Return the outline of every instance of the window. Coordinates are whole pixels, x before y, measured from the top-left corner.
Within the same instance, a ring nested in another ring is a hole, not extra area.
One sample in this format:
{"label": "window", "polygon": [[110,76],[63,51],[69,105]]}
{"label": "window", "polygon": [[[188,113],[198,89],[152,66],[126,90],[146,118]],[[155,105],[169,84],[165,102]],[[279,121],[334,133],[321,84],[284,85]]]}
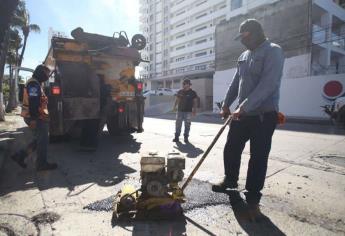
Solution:
{"label": "window", "polygon": [[185,71],[185,68],[178,68],[177,70],[176,68],[176,73],[181,73]]}
{"label": "window", "polygon": [[195,57],[200,57],[206,55],[207,53],[205,50],[204,52],[197,53],[196,52]]}
{"label": "window", "polygon": [[176,24],[176,28],[180,27],[186,24],[185,23],[184,21],[183,23],[181,23],[177,25]]}
{"label": "window", "polygon": [[178,16],[183,14],[184,12],[185,14],[185,10],[181,11],[175,14],[177,15],[174,16]]}
{"label": "window", "polygon": [[203,17],[207,15],[207,13],[203,13],[203,14],[196,16],[195,19],[198,19]]}
{"label": "window", "polygon": [[207,0],[203,0],[203,1],[197,3],[196,6],[199,6],[207,2]]}
{"label": "window", "polygon": [[176,50],[180,50],[185,48],[185,45],[177,47],[176,46]]}
{"label": "window", "polygon": [[242,7],[242,0],[231,0],[231,10],[234,10],[239,8]]}
{"label": "window", "polygon": [[185,33],[181,34],[177,36],[176,35],[176,39],[181,38],[185,36]]}
{"label": "window", "polygon": [[175,61],[178,62],[185,60],[185,57],[179,57],[178,59],[177,57]]}
{"label": "window", "polygon": [[195,70],[206,70],[206,65],[197,65],[196,67],[195,65]]}
{"label": "window", "polygon": [[204,26],[200,27],[196,29],[195,28],[195,32],[201,31],[207,28],[207,26]]}
{"label": "window", "polygon": [[207,39],[201,39],[203,40],[199,40],[195,42],[195,44],[199,44],[207,42]]}

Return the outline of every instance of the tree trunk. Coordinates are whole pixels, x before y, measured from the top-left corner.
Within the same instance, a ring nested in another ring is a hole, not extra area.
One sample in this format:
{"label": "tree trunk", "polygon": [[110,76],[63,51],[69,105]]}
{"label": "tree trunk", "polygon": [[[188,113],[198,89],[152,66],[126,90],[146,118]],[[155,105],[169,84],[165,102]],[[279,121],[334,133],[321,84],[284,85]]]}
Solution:
{"label": "tree trunk", "polygon": [[25,35],[24,36],[24,40],[23,45],[20,56],[18,63],[17,63],[19,67],[21,66],[22,62],[26,47],[28,35],[29,34]]}
{"label": "tree trunk", "polygon": [[15,98],[16,94],[15,89],[15,80],[13,76],[13,69],[11,64],[10,63],[9,68],[10,73],[9,80],[10,91],[9,96],[9,100],[5,111],[8,113],[10,113],[15,107]]}
{"label": "tree trunk", "polygon": [[0,62],[0,99],[0,121],[4,121],[5,119],[5,115],[3,99],[3,82],[4,72],[5,68],[7,51],[8,51],[9,35],[8,30],[4,39],[4,43],[3,50],[1,53]]}

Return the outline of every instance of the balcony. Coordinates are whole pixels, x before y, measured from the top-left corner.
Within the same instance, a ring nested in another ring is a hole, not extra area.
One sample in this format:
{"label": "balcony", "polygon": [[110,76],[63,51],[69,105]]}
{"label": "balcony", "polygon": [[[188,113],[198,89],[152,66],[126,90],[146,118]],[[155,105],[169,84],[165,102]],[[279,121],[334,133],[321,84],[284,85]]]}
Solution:
{"label": "balcony", "polygon": [[323,28],[317,25],[313,25],[312,29],[313,33],[312,38],[312,43],[317,44],[318,44],[322,43],[326,41],[326,29]]}
{"label": "balcony", "polygon": [[335,48],[337,50],[342,49],[340,50],[345,50],[345,40],[343,36],[339,36],[339,35],[335,33],[330,33],[332,34],[328,37],[327,38],[328,32],[326,32],[330,29],[326,29],[317,25],[313,25],[313,29],[312,42],[314,44],[320,45],[322,47],[328,47],[328,45]]}
{"label": "balcony", "polygon": [[183,26],[176,28],[175,28],[170,31],[170,35],[174,35],[178,33],[183,32],[189,29],[199,25],[213,21],[213,19],[226,15],[226,8],[223,8],[223,9],[207,15],[207,16],[188,22]]}
{"label": "balcony", "polygon": [[215,58],[215,55],[213,54],[208,54],[208,55],[200,57],[195,57],[178,62],[171,63],[170,65],[170,69],[174,69],[182,67],[187,66],[204,63],[207,62],[214,62]]}
{"label": "balcony", "polygon": [[339,35],[332,33],[331,36],[330,40],[329,40],[332,46],[340,49],[345,50],[345,40],[343,36],[339,36]]}
{"label": "balcony", "polygon": [[[178,16],[174,17],[171,18],[171,24],[174,24],[186,18],[188,18],[191,16],[193,16],[198,13],[209,9],[212,9],[212,7],[224,1],[225,0],[207,0],[209,1],[199,6],[192,8],[189,11],[187,8],[186,12]],[[179,8],[179,10],[182,10],[186,8],[184,8]],[[173,10],[170,12],[174,12]],[[211,14],[213,14],[212,12]]]}
{"label": "balcony", "polygon": [[210,48],[214,48],[214,44],[215,44],[213,40],[208,42],[196,45],[192,45],[183,49],[176,51],[174,51],[170,53],[170,57],[174,57],[185,54],[196,52],[202,50],[208,49]]}
{"label": "balcony", "polygon": [[170,44],[171,47],[173,47],[177,45],[181,44],[185,42],[189,42],[193,40],[197,39],[204,36],[210,35],[210,36],[214,34],[215,30],[215,27],[208,27],[208,28],[201,31],[195,32],[192,33],[181,38],[172,40]]}

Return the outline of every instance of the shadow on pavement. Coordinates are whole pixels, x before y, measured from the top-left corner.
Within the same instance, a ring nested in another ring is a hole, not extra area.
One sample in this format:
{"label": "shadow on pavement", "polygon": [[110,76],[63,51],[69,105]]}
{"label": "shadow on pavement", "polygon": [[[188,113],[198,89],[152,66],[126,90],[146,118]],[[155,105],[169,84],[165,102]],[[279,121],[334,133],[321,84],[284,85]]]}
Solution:
{"label": "shadow on pavement", "polygon": [[180,142],[176,142],[177,150],[178,150],[182,153],[186,153],[186,156],[190,158],[195,158],[197,157],[204,152],[202,149],[195,147],[192,143],[188,143],[184,144]]}
{"label": "shadow on pavement", "polygon": [[[115,220],[113,215],[111,222],[111,227],[120,227],[132,233],[133,236],[150,235],[173,235],[179,236],[186,235],[186,218],[183,214],[179,214],[172,216],[158,215],[152,214],[155,216],[149,215],[145,217],[138,215],[132,218],[124,216],[119,218]],[[128,228],[132,228],[132,230]]]}
{"label": "shadow on pavement", "polygon": [[[111,186],[116,184],[125,179],[127,174],[136,172],[136,170],[123,164],[119,158],[120,155],[126,153],[137,153],[140,149],[141,143],[136,141],[132,135],[113,137],[109,136],[107,132],[103,132],[100,136],[99,145],[97,151],[91,153],[79,152],[79,145],[78,141],[71,141],[62,143],[50,144],[48,150],[48,161],[58,163],[58,169],[53,171],[41,172],[36,172],[34,166],[34,160],[35,154],[31,155],[27,160],[28,166],[26,169],[22,169],[8,157],[2,170],[0,177],[0,197],[14,191],[25,190],[35,187],[37,187],[41,190],[57,187],[67,188],[69,191],[68,196],[75,196],[85,191],[94,185],[105,186]],[[22,144],[16,143],[13,145],[20,149]],[[16,130],[17,133],[22,130]]]}
{"label": "shadow on pavement", "polygon": [[[320,121],[320,124],[315,121],[301,120],[299,121],[289,120],[283,125],[277,126],[277,130],[282,130],[298,132],[318,133],[322,134],[345,135],[345,128],[334,125],[329,122]],[[192,119],[192,122],[210,123],[215,124],[223,124],[225,120],[222,120],[218,114],[214,114],[197,114],[197,116]],[[175,114],[171,113],[163,114],[157,116],[145,116],[147,117],[161,119],[174,120],[176,119]]]}
{"label": "shadow on pavement", "polygon": [[281,126],[277,126],[277,130],[282,130],[300,132],[316,133],[323,134],[341,135],[345,135],[345,129],[342,128],[334,125],[328,124],[315,124],[301,123],[297,123],[291,122],[285,124]]}
{"label": "shadow on pavement", "polygon": [[254,213],[248,206],[247,204],[241,196],[239,191],[235,190],[226,191],[226,193],[229,197],[230,203],[232,207],[235,217],[237,221],[243,230],[249,235],[271,235],[282,236],[286,235],[270,220],[270,218],[265,215],[261,212],[258,214]]}

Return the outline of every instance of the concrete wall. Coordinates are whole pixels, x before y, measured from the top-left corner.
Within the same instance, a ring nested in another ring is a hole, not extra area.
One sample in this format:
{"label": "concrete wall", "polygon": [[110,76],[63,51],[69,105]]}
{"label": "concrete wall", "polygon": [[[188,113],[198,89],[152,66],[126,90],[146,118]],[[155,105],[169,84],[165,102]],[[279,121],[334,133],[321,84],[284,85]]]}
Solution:
{"label": "concrete wall", "polygon": [[272,41],[281,45],[285,52],[287,58],[299,55],[308,54],[311,48],[307,46],[310,41],[310,27],[309,20],[310,5],[308,0],[284,0],[254,8],[249,10],[247,14],[235,16],[226,21],[223,22],[216,27],[216,42],[215,51],[216,57],[215,62],[217,71],[227,70],[236,66],[237,59],[241,53],[245,50],[239,41],[234,41],[233,39],[238,33],[238,29],[241,22],[248,18],[256,18],[262,23],[266,36],[272,40]]}
{"label": "concrete wall", "polygon": [[147,96],[145,100],[145,108],[152,106],[154,106],[163,103],[173,103],[174,99],[175,101],[175,96],[167,96],[165,95],[161,96],[153,95],[149,95],[151,96]]}
{"label": "concrete wall", "polygon": [[[345,91],[345,74],[336,74],[338,75],[309,76],[293,79],[283,79],[282,82],[281,87],[280,110],[287,116],[307,119],[328,119],[328,117],[322,110],[321,106],[332,103],[323,96],[323,86],[329,81],[336,80],[343,84],[343,94]],[[219,102],[223,100],[228,87],[232,79],[235,69],[230,69],[223,71],[217,71],[214,76],[214,102]],[[218,111],[217,107],[214,105],[213,109],[214,113]],[[237,104],[235,101],[231,109],[233,109]]]}
{"label": "concrete wall", "polygon": [[213,80],[209,78],[200,78],[198,79],[192,80],[192,89],[197,92],[198,95],[200,99],[200,105],[199,110],[201,111],[212,110],[213,94]]}
{"label": "concrete wall", "polygon": [[[192,89],[197,92],[198,95],[200,99],[200,106],[197,110],[202,111],[212,110],[213,96],[213,80],[210,78],[199,78],[197,79],[193,79],[191,80],[192,84]],[[175,99],[175,96],[149,96],[146,98],[145,105],[145,109],[148,110],[155,110],[160,109],[164,114],[163,110],[170,111],[172,107],[173,103]]]}

